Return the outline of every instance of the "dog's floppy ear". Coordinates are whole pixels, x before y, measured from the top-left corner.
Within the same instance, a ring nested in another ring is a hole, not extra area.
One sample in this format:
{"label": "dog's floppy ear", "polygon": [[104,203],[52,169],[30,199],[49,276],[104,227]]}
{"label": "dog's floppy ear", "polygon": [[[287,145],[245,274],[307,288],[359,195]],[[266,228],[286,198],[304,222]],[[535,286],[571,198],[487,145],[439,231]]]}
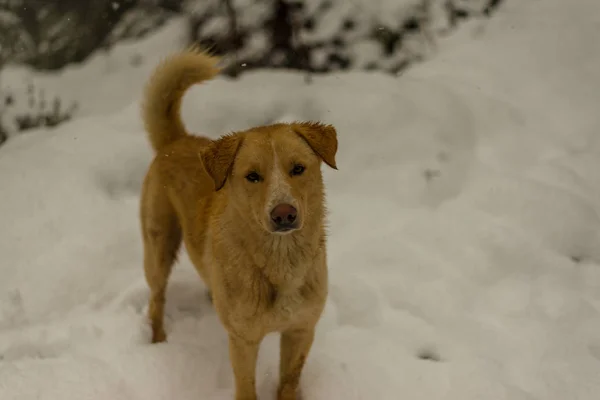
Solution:
{"label": "dog's floppy ear", "polygon": [[298,122],[291,124],[293,131],[302,137],[319,157],[329,166],[334,169],[337,169],[335,157],[338,145],[337,138],[337,133],[335,129],[332,125],[328,125],[316,122]]}
{"label": "dog's floppy ear", "polygon": [[229,134],[211,142],[201,154],[201,159],[207,172],[214,181],[215,189],[217,192],[223,187],[232,168],[236,156],[242,141],[242,137],[238,134]]}

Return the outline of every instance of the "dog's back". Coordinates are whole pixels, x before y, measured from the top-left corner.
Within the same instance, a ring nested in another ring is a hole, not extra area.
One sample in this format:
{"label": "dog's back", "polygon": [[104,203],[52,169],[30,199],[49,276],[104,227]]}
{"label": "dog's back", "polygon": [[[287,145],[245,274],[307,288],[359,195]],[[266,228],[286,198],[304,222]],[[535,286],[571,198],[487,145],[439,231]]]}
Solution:
{"label": "dog's back", "polygon": [[[196,49],[173,54],[163,61],[152,74],[145,89],[142,106],[142,118],[150,143],[156,154],[145,177],[140,200],[140,219],[144,244],[144,262],[146,279],[151,289],[149,316],[152,322],[153,342],[159,342],[166,339],[162,324],[164,301],[167,280],[185,234],[188,240],[197,241],[199,245],[192,244],[192,248],[202,247],[207,227],[207,223],[195,224],[198,219],[206,221],[202,214],[208,214],[209,200],[214,193],[214,183],[205,170],[200,158],[201,153],[211,141],[207,138],[188,134],[180,115],[182,98],[189,87],[213,78],[218,74],[218,58]],[[193,260],[196,267],[199,260]]]}

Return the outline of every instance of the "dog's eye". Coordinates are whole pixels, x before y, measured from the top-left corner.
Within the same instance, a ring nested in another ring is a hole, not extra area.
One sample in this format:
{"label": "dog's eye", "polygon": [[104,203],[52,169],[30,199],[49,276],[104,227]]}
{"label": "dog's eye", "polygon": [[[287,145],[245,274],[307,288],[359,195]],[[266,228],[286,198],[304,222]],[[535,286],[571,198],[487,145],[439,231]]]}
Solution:
{"label": "dog's eye", "polygon": [[291,172],[291,175],[296,175],[294,176],[300,175],[305,171],[305,167],[304,166],[300,164],[295,164]]}
{"label": "dog's eye", "polygon": [[252,183],[256,183],[262,180],[261,176],[257,173],[255,172],[251,172],[245,176],[246,180],[247,180]]}

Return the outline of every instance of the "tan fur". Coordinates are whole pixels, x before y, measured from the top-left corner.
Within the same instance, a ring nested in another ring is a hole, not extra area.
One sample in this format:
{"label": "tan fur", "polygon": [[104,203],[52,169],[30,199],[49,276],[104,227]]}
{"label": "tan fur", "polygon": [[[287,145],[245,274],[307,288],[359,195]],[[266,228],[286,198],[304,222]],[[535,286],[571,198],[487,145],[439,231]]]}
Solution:
{"label": "tan fur", "polygon": [[[278,400],[295,400],[301,373],[313,341],[315,327],[321,315],[327,296],[327,280],[324,187],[320,168],[322,161],[336,169],[337,132],[332,126],[308,122],[262,126],[226,135],[216,140],[188,135],[180,118],[181,99],[188,87],[216,76],[218,59],[196,49],[172,55],[158,67],[149,82],[144,99],[143,118],[151,142],[157,154],[147,173],[142,190],[141,209],[145,275],[150,288],[149,313],[154,343],[166,340],[163,322],[165,291],[171,269],[182,240],[197,271],[211,291],[214,305],[219,317],[229,334],[230,358],[235,378],[236,400],[256,400],[255,367],[259,346],[266,333],[281,332],[280,381],[278,392]],[[270,212],[279,203],[291,204],[298,210],[296,230],[284,233],[274,232]],[[252,171],[261,179],[251,183],[247,178]],[[305,168],[301,174],[296,171],[299,165]]]}

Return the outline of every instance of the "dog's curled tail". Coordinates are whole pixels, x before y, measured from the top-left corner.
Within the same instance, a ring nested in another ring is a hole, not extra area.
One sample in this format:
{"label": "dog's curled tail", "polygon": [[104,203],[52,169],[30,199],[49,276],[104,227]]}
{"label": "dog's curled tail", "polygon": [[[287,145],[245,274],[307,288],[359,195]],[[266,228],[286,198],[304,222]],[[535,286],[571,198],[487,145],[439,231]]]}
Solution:
{"label": "dog's curled tail", "polygon": [[221,71],[217,66],[220,59],[197,47],[193,47],[169,56],[158,65],[152,74],[146,86],[143,97],[142,114],[143,122],[153,149],[158,151],[167,145],[188,134],[181,119],[180,111],[182,99],[187,89],[193,85],[213,78]]}

